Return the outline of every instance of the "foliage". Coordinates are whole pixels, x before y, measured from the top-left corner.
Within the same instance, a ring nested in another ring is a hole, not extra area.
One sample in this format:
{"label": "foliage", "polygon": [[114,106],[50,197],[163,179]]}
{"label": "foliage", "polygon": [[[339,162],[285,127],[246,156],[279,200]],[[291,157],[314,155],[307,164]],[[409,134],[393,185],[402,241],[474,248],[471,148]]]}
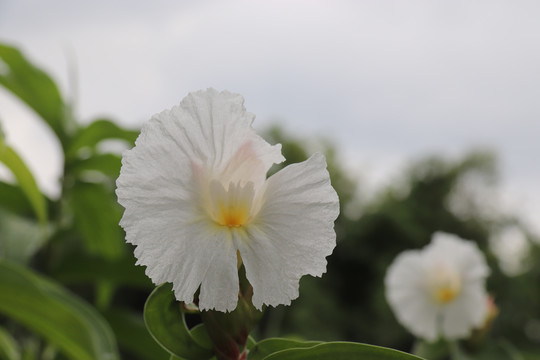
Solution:
{"label": "foliage", "polygon": [[[0,306],[2,333],[1,342],[10,345],[3,350],[6,358],[39,358],[115,359],[129,354],[130,358],[153,359],[162,351],[153,341],[142,323],[140,308],[152,286],[141,269],[135,267],[132,253],[124,243],[124,235],[118,224],[122,210],[115,200],[114,183],[120,168],[120,158],[117,154],[101,152],[99,145],[105,140],[116,139],[132,146],[138,132],[121,128],[108,119],[99,119],[84,127],[74,120],[70,105],[60,93],[54,81],[44,72],[35,66],[16,48],[0,44],[0,60],[3,66],[0,75],[0,84],[36,112],[53,131],[64,152],[64,170],[61,180],[61,196],[57,199],[47,199],[38,188],[33,175],[22,159],[3,137],[0,138],[0,161],[13,173],[16,184],[0,182]],[[134,341],[148,345],[153,354],[143,352],[135,345],[129,345]],[[121,322],[132,325],[128,332]]]}

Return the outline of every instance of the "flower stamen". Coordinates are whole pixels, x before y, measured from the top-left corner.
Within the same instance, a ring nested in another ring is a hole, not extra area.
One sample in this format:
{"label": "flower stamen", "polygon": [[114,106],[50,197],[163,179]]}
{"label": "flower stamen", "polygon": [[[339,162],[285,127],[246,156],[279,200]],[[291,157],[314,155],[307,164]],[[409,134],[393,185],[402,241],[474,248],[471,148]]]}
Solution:
{"label": "flower stamen", "polygon": [[212,218],[217,224],[231,228],[235,228],[242,227],[251,220],[251,213],[254,194],[254,187],[252,182],[248,182],[246,185],[242,186],[238,183],[231,182],[227,191],[219,181],[213,180],[210,184],[210,206],[209,213]]}
{"label": "flower stamen", "polygon": [[455,270],[441,264],[430,274],[428,281],[428,287],[432,297],[437,303],[443,305],[451,302],[458,297],[461,291],[461,279],[459,273]]}

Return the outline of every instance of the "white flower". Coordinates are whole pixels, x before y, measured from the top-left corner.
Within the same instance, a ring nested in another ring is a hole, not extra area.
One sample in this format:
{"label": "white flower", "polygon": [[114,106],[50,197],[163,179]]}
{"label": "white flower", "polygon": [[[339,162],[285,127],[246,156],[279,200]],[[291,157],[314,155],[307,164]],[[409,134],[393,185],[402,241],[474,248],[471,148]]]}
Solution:
{"label": "white flower", "polygon": [[323,154],[315,154],[304,162],[288,166],[266,180],[266,174],[271,165],[284,161],[280,145],[271,146],[255,133],[251,125],[255,115],[246,112],[241,95],[210,89],[189,94],[178,106],[155,115],[143,128],[134,148],[124,153],[120,176],[117,181],[118,200],[126,209],[120,225],[126,230],[126,241],[136,245],[137,264],[146,266],[146,273],[156,285],[171,281],[177,299],[189,303],[193,301],[195,293],[200,286],[199,308],[231,311],[236,308],[239,292],[238,259],[245,265],[247,277],[254,290],[252,301],[255,306],[287,304],[298,296],[299,278],[304,275],[321,276],[326,270],[326,258],[335,248],[334,222],[339,212],[338,197],[331,185]]}
{"label": "white flower", "polygon": [[464,240],[454,235],[439,232],[434,234],[431,244],[420,250],[405,251],[398,256],[389,268],[385,280],[387,299],[398,320],[416,336],[433,342],[440,336],[447,339],[455,339],[468,337],[473,329],[480,327],[484,321],[488,311],[485,279],[490,274],[484,256],[474,242]]}

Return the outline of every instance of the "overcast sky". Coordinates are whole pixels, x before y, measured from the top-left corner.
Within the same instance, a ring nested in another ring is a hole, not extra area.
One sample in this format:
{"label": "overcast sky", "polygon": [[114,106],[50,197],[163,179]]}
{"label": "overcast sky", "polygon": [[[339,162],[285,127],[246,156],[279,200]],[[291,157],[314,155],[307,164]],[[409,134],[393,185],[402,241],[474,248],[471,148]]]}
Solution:
{"label": "overcast sky", "polygon": [[[540,144],[540,1],[379,1],[130,1],[0,0],[0,41],[16,44],[36,62],[51,72],[60,83],[63,94],[71,95],[67,73],[69,58],[76,64],[78,77],[78,113],[84,122],[105,114],[125,125],[138,126],[152,115],[178,103],[188,92],[209,87],[241,93],[245,98],[247,110],[257,115],[256,128],[263,128],[278,119],[294,134],[308,138],[323,134],[339,144],[344,161],[370,181],[387,181],[411,160],[427,154],[457,156],[475,148],[492,148],[499,154],[505,207],[520,212],[539,229],[540,209]],[[61,167],[54,143],[47,136],[47,131],[30,113],[2,91],[0,95],[0,118],[10,144],[18,148],[39,176],[40,184],[49,193],[55,193],[55,180]]]}

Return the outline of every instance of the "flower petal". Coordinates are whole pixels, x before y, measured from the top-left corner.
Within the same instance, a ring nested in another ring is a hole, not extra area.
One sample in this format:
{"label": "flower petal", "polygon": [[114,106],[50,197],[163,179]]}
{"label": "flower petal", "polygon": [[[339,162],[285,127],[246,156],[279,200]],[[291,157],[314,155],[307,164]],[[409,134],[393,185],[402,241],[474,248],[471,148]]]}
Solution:
{"label": "flower petal", "polygon": [[483,283],[473,283],[467,285],[462,291],[460,297],[443,309],[444,313],[443,312],[442,330],[445,338],[452,339],[464,338],[470,335],[473,329],[480,327],[486,318],[488,309],[487,300],[487,293],[485,292]]}
{"label": "flower petal", "polygon": [[[224,91],[220,93],[213,89],[191,93],[181,101],[180,106],[156,115],[152,120],[167,128],[168,132],[189,159],[205,164],[218,173],[226,173],[233,181],[239,179],[254,181],[257,185],[264,182],[266,173],[272,164],[284,161],[281,151],[281,145],[271,145],[257,135],[251,125],[254,119],[254,115],[245,111],[243,104],[244,100],[242,96]],[[234,176],[238,168],[241,173]],[[254,178],[246,178],[246,174]]]}
{"label": "flower petal", "polygon": [[324,155],[316,154],[304,162],[288,166],[268,179],[260,210],[254,219],[245,229],[244,236],[237,237],[237,245],[246,268],[247,277],[254,290],[253,303],[258,309],[264,304],[275,306],[279,304],[290,304],[291,300],[297,297],[300,277],[306,274],[321,276],[326,270],[326,256],[330,255],[335,246],[334,222],[339,212],[339,204],[337,194],[331,186]]}
{"label": "flower petal", "polygon": [[214,309],[220,311],[233,311],[237,305],[239,289],[237,250],[232,240],[232,232],[220,227],[216,229],[220,235],[213,239],[212,247],[214,247],[211,255],[212,259],[202,282],[199,298],[199,309],[206,310]]}
{"label": "flower petal", "polygon": [[[139,225],[136,239],[146,239],[142,241],[129,241],[138,246],[135,250],[135,255],[138,259],[137,264],[147,266],[146,273],[156,285],[168,282],[172,282],[176,299],[188,303],[193,302],[195,293],[201,285],[199,305],[201,309],[215,309],[221,311],[232,311],[236,306],[238,295],[238,281],[236,251],[229,231],[205,219],[189,224],[175,222],[174,218],[165,213],[159,222],[142,221]],[[132,228],[134,224],[124,220],[123,225],[128,234]]]}
{"label": "flower petal", "polygon": [[447,259],[458,266],[465,281],[474,281],[478,279],[484,279],[489,275],[490,270],[486,263],[484,255],[475,243],[471,241],[466,241],[453,234],[441,232],[436,232],[433,236],[431,244],[427,246],[425,250],[427,254],[426,256],[438,258],[443,258]]}
{"label": "flower petal", "polygon": [[421,251],[411,250],[402,253],[397,257],[389,268],[385,278],[386,296],[387,300],[400,323],[408,329],[416,336],[433,342],[438,337],[437,322],[439,312],[438,307],[433,304],[425,290],[422,281],[425,276],[425,272],[423,255]]}

